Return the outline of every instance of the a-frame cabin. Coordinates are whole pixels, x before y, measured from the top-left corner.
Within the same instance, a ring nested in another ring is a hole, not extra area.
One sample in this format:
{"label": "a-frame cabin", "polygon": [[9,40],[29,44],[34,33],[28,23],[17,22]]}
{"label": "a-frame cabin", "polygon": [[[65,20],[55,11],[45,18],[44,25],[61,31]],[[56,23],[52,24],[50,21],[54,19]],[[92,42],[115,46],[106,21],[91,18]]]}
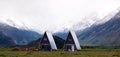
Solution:
{"label": "a-frame cabin", "polygon": [[65,41],[63,49],[66,51],[76,51],[81,50],[80,44],[76,35],[74,31],[69,31],[66,41]]}
{"label": "a-frame cabin", "polygon": [[51,33],[47,32],[45,32],[40,42],[40,49],[46,51],[53,50],[57,50],[57,48],[53,37]]}

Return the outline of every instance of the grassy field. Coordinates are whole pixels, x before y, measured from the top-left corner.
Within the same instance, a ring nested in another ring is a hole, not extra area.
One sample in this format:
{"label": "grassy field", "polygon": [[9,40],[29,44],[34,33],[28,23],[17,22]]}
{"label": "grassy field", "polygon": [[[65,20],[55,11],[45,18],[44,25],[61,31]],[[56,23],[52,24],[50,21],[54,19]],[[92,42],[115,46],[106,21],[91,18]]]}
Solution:
{"label": "grassy field", "polygon": [[120,49],[84,49],[80,51],[73,52],[69,52],[60,50],[56,51],[11,51],[11,49],[3,48],[1,48],[0,51],[0,57],[120,57]]}

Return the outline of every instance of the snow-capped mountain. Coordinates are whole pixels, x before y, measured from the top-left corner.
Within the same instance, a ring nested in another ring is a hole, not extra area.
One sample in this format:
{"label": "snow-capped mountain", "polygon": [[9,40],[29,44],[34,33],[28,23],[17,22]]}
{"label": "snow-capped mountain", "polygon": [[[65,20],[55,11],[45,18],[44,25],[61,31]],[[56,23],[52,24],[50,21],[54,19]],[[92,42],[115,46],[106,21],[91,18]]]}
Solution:
{"label": "snow-capped mountain", "polygon": [[78,30],[82,30],[89,27],[100,20],[100,18],[99,18],[95,15],[91,15],[87,17],[86,17],[81,21],[80,21],[76,24],[74,24],[71,28],[71,30],[77,31]]}
{"label": "snow-capped mountain", "polygon": [[[94,15],[95,14],[91,14],[91,15],[86,17],[83,19],[81,19],[85,21],[81,21],[74,23],[69,23],[71,22],[67,23],[63,24],[63,25],[60,29],[56,29],[56,31],[54,30],[52,30],[56,32],[52,34],[56,35],[54,36],[58,36],[65,39],[67,36],[68,31],[71,30],[76,31],[76,33],[80,40],[85,38],[85,40],[80,42],[84,43],[83,44],[87,41],[89,40],[87,38],[93,39],[94,38],[93,37],[97,37],[98,35],[96,36],[92,35],[92,33],[94,34],[98,34],[97,33],[102,31],[103,29],[112,28],[110,29],[114,28],[114,25],[116,28],[116,25],[120,24],[116,21],[112,21],[112,23],[110,23],[111,21],[109,20],[115,19],[119,19],[120,17],[120,13],[119,13],[120,11],[118,9],[114,11],[106,16],[102,19],[98,18],[96,14]],[[11,43],[20,44],[26,44],[30,42],[39,38],[40,38],[41,34],[37,31],[34,31],[34,29],[32,30],[30,26],[26,25],[27,24],[21,21],[22,20],[14,19],[0,19],[0,31],[1,35],[3,35],[7,37],[10,37],[8,38],[12,41],[15,41]],[[99,25],[103,27],[104,27],[108,28],[103,28],[99,27]],[[91,36],[89,37],[86,36],[91,35],[93,36]],[[96,28],[99,29],[101,30],[96,30]],[[108,22],[108,24],[106,25],[106,22]],[[113,23],[116,22],[117,22],[117,24]],[[109,33],[108,31],[106,34]],[[112,26],[111,28],[110,25]],[[91,37],[92,37],[93,38],[89,38]],[[105,25],[103,25],[104,23]],[[108,27],[107,26],[110,26]],[[98,27],[100,28],[97,28]]]}
{"label": "snow-capped mountain", "polygon": [[77,33],[77,35],[81,44],[83,45],[87,45],[92,46],[90,45],[97,46],[120,46],[120,41],[119,43],[120,39],[119,36],[120,38],[120,10],[117,9],[117,13],[112,13],[112,17],[111,16],[111,14],[108,14],[108,18],[110,15],[111,18],[109,19],[110,18],[106,19],[109,20],[104,23],[96,25],[94,25],[88,28],[81,32]]}
{"label": "snow-capped mountain", "polygon": [[82,30],[81,31],[92,26],[93,25],[97,25],[102,24],[108,21],[112,18],[119,12],[120,8],[119,8],[113,11],[103,18],[100,19],[97,15],[98,14],[91,14],[83,19],[83,21],[80,21],[72,26],[70,29],[76,31],[80,30],[78,31]]}
{"label": "snow-capped mountain", "polygon": [[[1,19],[0,20],[0,33],[3,33],[1,34],[7,37],[2,37],[2,39],[8,37],[14,40],[11,41],[13,41],[17,44],[23,44],[21,45],[27,44],[32,41],[37,39],[42,36],[41,35],[40,33],[39,35],[39,33],[35,31],[30,29],[26,26],[25,25],[24,23],[20,22],[17,23],[17,21],[13,21],[12,19],[3,19],[5,20]],[[1,37],[1,36],[0,35],[0,37]]]}
{"label": "snow-capped mountain", "polygon": [[[102,19],[100,19],[97,17],[93,15],[91,15],[91,16],[84,19],[84,21],[80,21],[76,24],[71,27],[71,31],[72,30],[76,31],[76,33],[78,37],[81,44],[82,45],[95,45],[110,46],[120,46],[120,41],[119,43],[120,37],[119,39],[120,31],[119,33],[120,25],[119,27],[120,23],[120,9],[116,9],[116,10],[110,13]],[[65,30],[62,31],[64,32],[58,32],[53,35],[56,35],[62,38],[66,38],[68,36],[66,36],[69,30],[67,29]]]}
{"label": "snow-capped mountain", "polygon": [[[79,21],[75,23],[69,23],[63,24],[63,28],[62,26],[61,30],[58,31],[53,34],[56,35],[62,38],[66,38],[68,36],[66,36],[69,30],[72,30],[78,32],[76,31],[81,31],[87,28],[88,28],[100,20],[102,19],[98,18],[98,17],[96,13],[92,14],[91,14],[80,21]],[[84,20],[84,21],[83,22],[83,20]]]}
{"label": "snow-capped mountain", "polygon": [[14,27],[18,28],[19,29],[27,29],[25,30],[31,29],[27,27],[26,24],[23,24],[25,23],[20,20],[16,19],[0,19],[0,23],[6,24],[11,26]]}
{"label": "snow-capped mountain", "polygon": [[99,24],[97,25],[102,24],[108,21],[112,18],[119,12],[120,8],[117,8],[117,9],[113,11],[107,15],[102,19],[95,23],[95,25]]}

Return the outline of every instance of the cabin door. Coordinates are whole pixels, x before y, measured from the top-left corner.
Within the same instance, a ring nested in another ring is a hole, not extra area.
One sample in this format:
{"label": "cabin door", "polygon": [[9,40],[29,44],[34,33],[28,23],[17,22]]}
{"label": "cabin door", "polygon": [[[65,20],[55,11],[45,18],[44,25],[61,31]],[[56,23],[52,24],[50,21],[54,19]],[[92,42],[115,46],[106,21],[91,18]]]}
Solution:
{"label": "cabin door", "polygon": [[71,45],[71,51],[74,51],[75,50],[75,46],[73,45]]}
{"label": "cabin door", "polygon": [[42,50],[47,51],[45,50],[50,50],[50,46],[48,45],[42,45]]}

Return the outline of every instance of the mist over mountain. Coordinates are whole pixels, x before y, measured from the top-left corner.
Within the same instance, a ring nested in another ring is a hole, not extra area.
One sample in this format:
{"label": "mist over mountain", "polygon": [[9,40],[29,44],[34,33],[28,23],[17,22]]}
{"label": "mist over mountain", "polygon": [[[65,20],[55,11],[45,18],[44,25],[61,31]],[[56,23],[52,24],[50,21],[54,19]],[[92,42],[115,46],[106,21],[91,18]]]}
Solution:
{"label": "mist over mountain", "polygon": [[[63,39],[67,39],[66,38],[68,34],[69,30],[71,30],[75,31],[79,39],[79,41],[81,45],[94,46],[120,46],[120,37],[119,39],[120,35],[120,10],[118,9],[114,11],[109,14],[102,19],[98,18],[97,15],[91,14],[91,15],[86,17],[84,20],[85,21],[80,21],[71,25],[67,24],[68,25],[64,24],[63,27],[59,30],[56,29],[56,32],[53,32],[53,35],[56,36],[57,36]],[[11,45],[9,46],[18,45],[25,45],[29,43],[33,42],[41,37],[42,37],[42,32],[36,30],[31,27],[25,23],[19,20],[15,19],[0,19],[0,46],[7,46]]]}
{"label": "mist over mountain", "polygon": [[[71,27],[73,31],[74,30],[75,31],[79,39],[80,44],[84,46],[120,46],[120,37],[119,39],[120,35],[120,31],[119,33],[120,29],[120,10],[118,7],[118,9],[110,13],[102,19],[96,20],[96,17],[95,17],[92,19],[90,21],[88,17],[88,21],[82,22],[76,24]],[[69,30],[67,29],[65,30],[64,31],[55,33],[54,35],[56,35],[62,38],[66,39],[67,35]],[[94,21],[95,20],[97,21]]]}
{"label": "mist over mountain", "polygon": [[109,17],[110,15],[111,18],[107,21],[107,22],[96,25],[94,25],[86,29],[85,29],[81,32],[82,31],[77,31],[77,35],[81,44],[81,45],[85,45],[92,46],[90,45],[95,46],[120,46],[120,10],[117,10],[117,13],[116,13],[111,17],[111,15],[110,13],[107,17]]}
{"label": "mist over mountain", "polygon": [[[87,16],[82,20],[77,22],[70,26],[68,25],[69,26],[66,25],[65,27],[61,28],[62,29],[54,33],[54,35],[58,36],[65,39],[67,36],[67,32],[68,34],[69,30],[72,30],[76,32],[80,31],[84,31],[83,30],[90,27],[102,19],[98,18],[97,13],[92,13],[88,16]],[[65,24],[64,23],[64,25],[65,25]]]}

